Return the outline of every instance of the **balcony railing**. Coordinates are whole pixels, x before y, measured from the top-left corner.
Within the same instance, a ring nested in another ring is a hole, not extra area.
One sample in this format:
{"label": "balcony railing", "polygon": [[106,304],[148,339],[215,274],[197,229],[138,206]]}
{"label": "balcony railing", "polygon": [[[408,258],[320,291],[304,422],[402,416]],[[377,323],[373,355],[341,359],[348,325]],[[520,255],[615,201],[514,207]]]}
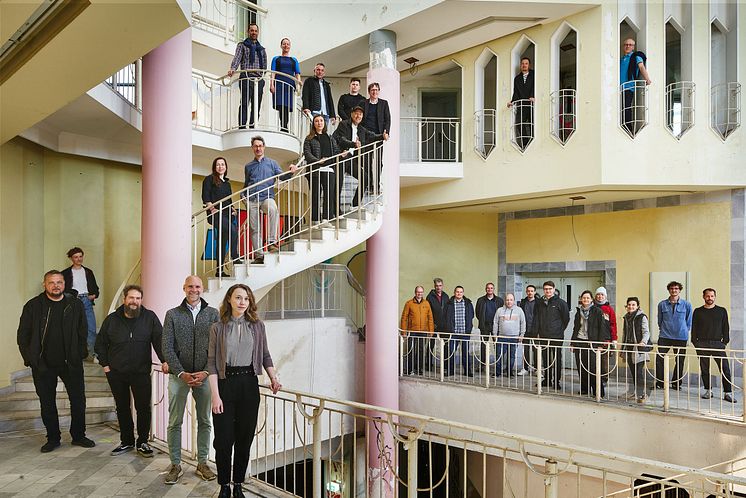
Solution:
{"label": "balcony railing", "polygon": [[142,110],[141,73],[142,75],[142,62],[139,58],[138,60],[124,67],[105,80],[105,83],[110,87],[132,106],[138,110]]}
{"label": "balcony railing", "polygon": [[625,83],[619,86],[619,94],[620,124],[622,128],[631,138],[635,138],[640,131],[648,124],[648,88],[645,81],[639,80],[633,80]]}
{"label": "balcony railing", "polygon": [[550,125],[552,134],[563,146],[567,143],[576,130],[577,110],[576,89],[562,89],[551,93],[550,98],[551,106]]}
{"label": "balcony railing", "polygon": [[694,126],[695,120],[695,83],[690,81],[682,81],[669,84],[666,87],[666,126],[670,133],[679,141],[687,131]]}
{"label": "balcony railing", "polygon": [[194,70],[192,77],[193,107],[193,127],[200,130],[216,133],[248,128],[281,132],[297,137],[303,137],[308,133],[309,119],[301,112],[301,83],[293,80],[286,74],[268,70],[258,70],[249,72],[238,72],[232,77],[217,77]]}
{"label": "balcony railing", "polygon": [[401,162],[458,162],[460,158],[460,118],[403,117],[401,121],[401,141],[400,158]]}
{"label": "balcony railing", "polygon": [[734,82],[728,82],[711,87],[711,128],[720,136],[722,140],[726,140],[740,125],[741,117],[741,87],[740,83]]}
{"label": "balcony railing", "polygon": [[497,111],[494,109],[483,109],[475,112],[474,117],[474,124],[475,138],[474,136],[475,151],[485,160],[496,147],[496,138],[497,134],[496,126],[497,122],[496,119]]}
{"label": "balcony railing", "polygon": [[511,108],[511,124],[510,128],[511,132],[511,142],[520,152],[524,153],[533,140],[535,135],[535,102],[528,99],[523,99],[512,102]]}
{"label": "balcony railing", "polygon": [[242,41],[246,36],[248,26],[253,23],[257,23],[261,15],[266,14],[266,10],[247,0],[192,0],[192,26],[216,35],[224,37],[226,43]]}
{"label": "balcony railing", "polygon": [[[400,375],[503,389],[521,390],[539,395],[551,394],[622,405],[640,403],[666,411],[693,412],[709,417],[746,421],[743,399],[745,350],[718,350],[700,349],[696,352],[682,349],[678,360],[680,367],[675,369],[673,352],[653,346],[646,353],[641,372],[629,370],[624,349],[636,350],[636,346],[619,344],[617,349],[609,349],[608,345],[598,345],[594,348],[575,342],[541,339],[524,339],[523,343],[492,337],[483,341],[481,336],[441,334],[437,337],[428,337],[420,333],[400,334]],[[699,360],[713,354],[708,377],[711,397],[703,398],[704,391],[700,391],[701,374]],[[730,374],[721,376],[715,360],[727,366]],[[729,393],[733,402],[723,400],[725,393]],[[636,383],[632,376],[639,374],[641,378]],[[716,356],[721,353],[726,355],[723,360]]]}

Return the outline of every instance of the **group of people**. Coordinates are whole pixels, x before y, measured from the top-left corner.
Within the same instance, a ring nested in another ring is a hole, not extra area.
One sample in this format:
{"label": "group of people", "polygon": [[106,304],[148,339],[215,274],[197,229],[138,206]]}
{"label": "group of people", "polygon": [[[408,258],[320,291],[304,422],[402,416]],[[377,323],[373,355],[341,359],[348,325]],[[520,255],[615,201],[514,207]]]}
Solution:
{"label": "group of people", "polygon": [[[114,457],[134,450],[142,457],[152,457],[154,453],[148,442],[151,428],[151,379],[153,352],[159,358],[163,373],[168,375],[169,418],[167,436],[171,464],[164,477],[165,484],[176,484],[184,473],[181,464],[181,432],[187,396],[191,392],[195,402],[197,423],[197,476],[207,481],[218,479],[220,498],[244,497],[241,485],[244,481],[257,422],[260,399],[257,376],[265,370],[270,379],[271,390],[275,393],[282,387],[268,348],[265,327],[259,318],[253,292],[244,284],[235,284],[228,289],[218,311],[202,298],[203,286],[200,277],[187,276],[183,286],[185,297],[180,304],[166,313],[162,325],[157,315],[143,306],[143,289],[137,285],[127,285],[123,292],[123,304],[105,319],[97,335],[93,321],[94,352],[105,374],[115,401],[121,441],[110,453]],[[64,384],[70,401],[72,445],[93,448],[96,443],[86,436],[85,412],[86,404],[83,361],[89,356],[89,324],[85,299],[92,303],[98,294],[91,270],[84,271],[86,278],[80,277],[83,250],[76,248],[70,251],[73,258],[72,288],[66,285],[68,271],[49,270],[43,277],[44,292],[25,303],[18,328],[17,343],[25,365],[31,368],[47,439],[41,450],[42,454],[53,451],[62,444],[56,401],[56,388],[59,377]],[[213,427],[217,476],[207,464],[211,432]],[[132,413],[131,396],[136,410],[137,438]]]}
{"label": "group of people", "polygon": [[[450,298],[443,289],[443,280],[435,277],[432,289],[425,298],[422,285],[415,288],[414,297],[405,303],[401,319],[401,333],[408,337],[405,368],[408,374],[421,374],[424,370],[433,368],[430,339],[439,333],[447,342],[445,375],[454,376],[456,353],[460,348],[460,363],[464,376],[474,377],[475,364],[468,347],[476,317],[481,338],[480,364],[488,364],[487,344],[493,336],[497,346],[493,376],[525,375],[538,367],[537,353],[541,352],[541,386],[560,389],[563,371],[561,350],[570,320],[570,305],[559,296],[553,281],[543,282],[541,297],[532,283],[525,288],[526,297],[517,302],[513,293],[505,293],[505,300],[496,295],[494,283],[486,283],[484,295],[473,305],[461,286],[456,286]],[[626,312],[621,318],[623,334],[620,352],[628,367],[631,381],[626,397],[644,403],[653,387],[662,389],[668,380],[663,378],[665,355],[671,350],[675,359],[670,388],[679,390],[684,382],[685,351],[690,338],[697,351],[700,362],[700,376],[704,389],[702,396],[706,400],[713,396],[710,381],[710,359],[714,360],[721,372],[723,401],[735,403],[730,368],[725,349],[730,340],[727,310],[715,304],[716,290],[709,288],[703,290],[703,306],[694,309],[689,302],[680,297],[684,285],[674,280],[666,286],[670,296],[657,305],[658,337],[654,376],[645,369],[653,348],[650,325],[637,297],[627,297]],[[618,344],[617,319],[614,309],[608,301],[606,288],[600,287],[594,292],[585,289],[580,295],[569,342],[580,378],[580,393],[604,396],[611,357]],[[599,383],[596,372],[602,372]]]}

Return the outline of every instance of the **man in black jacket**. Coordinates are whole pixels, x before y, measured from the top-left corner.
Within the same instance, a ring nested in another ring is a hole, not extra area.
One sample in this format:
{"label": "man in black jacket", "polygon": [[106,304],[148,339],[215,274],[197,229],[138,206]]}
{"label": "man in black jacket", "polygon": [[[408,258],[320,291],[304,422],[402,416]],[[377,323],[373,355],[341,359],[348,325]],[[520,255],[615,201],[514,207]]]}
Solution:
{"label": "man in black jacket", "polygon": [[96,337],[96,320],[93,307],[95,299],[99,297],[99,289],[93,271],[89,268],[83,266],[84,252],[80,247],[73,247],[67,252],[67,256],[71,261],[73,265],[61,271],[65,281],[65,288],[67,292],[77,297],[83,305],[85,311],[88,331],[87,340],[88,351],[93,355],[94,348]]}
{"label": "man in black jacket", "polygon": [[[345,173],[350,174],[358,180],[358,191],[366,190],[367,182],[371,176],[370,171],[371,165],[367,157],[357,158],[359,153],[358,149],[374,142],[388,139],[388,133],[374,134],[361,125],[364,111],[361,106],[355,106],[350,113],[350,119],[340,122],[333,135],[341,150],[350,149],[353,153],[349,159],[345,159]],[[359,194],[356,192],[353,196],[352,206],[357,206]],[[371,149],[366,147],[362,152],[365,156]],[[344,182],[339,180],[340,196]]]}
{"label": "man in black jacket", "polygon": [[332,96],[330,83],[324,79],[325,71],[325,67],[323,63],[317,63],[314,69],[314,76],[306,80],[303,85],[302,94],[302,101],[303,113],[310,118],[317,115],[323,115],[328,124],[330,119],[332,124],[336,123],[336,116],[334,108],[334,101]]}
{"label": "man in black jacket", "polygon": [[515,76],[513,83],[513,92],[511,100],[508,104],[508,109],[517,104],[515,123],[515,134],[516,142],[522,150],[525,149],[534,137],[534,109],[535,93],[534,72],[530,67],[530,59],[527,57],[522,57],[520,63],[520,73]]}
{"label": "man in black jacket", "polygon": [[82,361],[88,354],[86,342],[87,328],[84,308],[80,301],[66,293],[63,274],[56,270],[50,270],[44,276],[44,292],[33,298],[24,305],[17,333],[17,343],[25,365],[31,367],[34,384],[41,406],[41,416],[47,432],[47,441],[41,448],[42,453],[50,452],[60,446],[61,437],[56,400],[57,378],[62,379],[70,402],[71,416],[70,433],[72,437],[72,444],[88,448],[95,446],[94,442],[85,436],[85,414],[86,404],[83,365]]}
{"label": "man in black jacket", "polygon": [[503,299],[494,294],[494,284],[490,282],[485,285],[485,295],[478,298],[476,305],[475,311],[481,336],[480,357],[483,366],[490,359],[487,355],[487,343],[493,331],[494,319],[497,309],[501,307],[505,304]]}
{"label": "man in black jacket", "polygon": [[361,81],[360,78],[354,77],[350,79],[350,93],[340,96],[338,103],[337,109],[340,121],[350,120],[352,110],[358,106],[363,106],[366,100],[364,96],[359,93]]}
{"label": "man in black jacket", "polygon": [[713,288],[708,288],[703,291],[704,305],[694,310],[691,333],[691,340],[697,350],[699,358],[701,377],[705,391],[702,396],[703,400],[713,398],[710,383],[710,359],[713,359],[720,370],[722,379],[723,400],[732,403],[737,401],[732,395],[732,380],[730,366],[725,349],[729,341],[729,321],[726,309],[715,304],[716,292]]}
{"label": "man in black jacket", "polygon": [[[156,314],[142,306],[142,289],[136,285],[127,285],[123,292],[123,304],[104,320],[96,342],[96,352],[105,373],[115,400],[121,443],[111,451],[113,457],[132,450],[136,444],[138,453],[144,457],[153,457],[153,451],[147,443],[151,425],[151,382],[152,348],[162,363],[162,326]],[[131,391],[137,413],[137,442],[134,436],[134,427],[130,403]]]}
{"label": "man in black jacket", "polygon": [[440,333],[447,332],[445,321],[446,315],[446,309],[449,299],[449,297],[443,289],[444,284],[442,278],[435,277],[433,281],[434,288],[429,293],[426,299],[429,303],[431,307],[436,333]]}
{"label": "man in black jacket", "polygon": [[546,281],[543,285],[543,297],[536,301],[532,326],[532,336],[544,340],[542,346],[542,368],[545,372],[542,387],[553,386],[557,389],[561,389],[562,365],[562,353],[561,349],[563,342],[565,329],[569,322],[569,309],[567,303],[558,296],[555,291],[555,285],[553,281]]}

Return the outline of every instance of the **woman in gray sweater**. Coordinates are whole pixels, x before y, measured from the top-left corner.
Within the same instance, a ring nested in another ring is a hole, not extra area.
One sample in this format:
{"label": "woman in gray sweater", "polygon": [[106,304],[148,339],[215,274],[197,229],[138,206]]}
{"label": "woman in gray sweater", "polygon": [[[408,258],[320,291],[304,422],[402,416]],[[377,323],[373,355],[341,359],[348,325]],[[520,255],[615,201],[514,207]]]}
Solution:
{"label": "woman in gray sweater", "polygon": [[[262,366],[270,377],[272,392],[276,394],[282,387],[280,383],[268,349],[264,323],[258,319],[256,303],[251,288],[242,284],[235,284],[229,288],[220,307],[220,321],[214,324],[210,331],[207,365],[212,396],[212,406],[218,482],[221,488],[219,498],[231,498],[230,482],[233,482],[233,498],[244,498],[241,485],[244,481],[249,459],[250,450],[256,428],[260,400],[257,375],[261,374]],[[233,453],[233,471],[231,480],[231,457]]]}

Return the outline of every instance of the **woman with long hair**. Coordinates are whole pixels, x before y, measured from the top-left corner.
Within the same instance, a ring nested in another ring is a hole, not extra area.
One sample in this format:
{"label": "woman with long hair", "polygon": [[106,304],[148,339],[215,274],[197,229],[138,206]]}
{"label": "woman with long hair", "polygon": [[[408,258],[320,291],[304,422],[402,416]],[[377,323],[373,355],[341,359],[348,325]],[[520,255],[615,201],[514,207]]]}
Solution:
{"label": "woman with long hair", "polygon": [[293,108],[295,101],[295,97],[296,83],[301,84],[299,63],[297,59],[289,55],[291,43],[289,38],[283,38],[280,43],[282,54],[273,58],[271,62],[271,70],[276,72],[271,73],[270,90],[273,96],[273,107],[279,112],[280,126],[280,130],[284,132],[288,132],[289,113],[293,112]]}
{"label": "woman with long hair", "polygon": [[227,174],[227,160],[222,157],[216,157],[212,164],[212,174],[203,179],[202,192],[202,203],[209,213],[208,221],[213,228],[214,243],[217,247],[214,252],[217,256],[217,266],[216,277],[227,277],[223,267],[227,245],[230,249],[230,257],[234,265],[243,263],[238,254],[238,233],[237,224],[233,223],[234,210],[230,205],[230,200],[219,202],[232,194],[232,189]]}
{"label": "woman with long hair", "polygon": [[[335,161],[331,160],[323,161],[340,153],[339,147],[335,138],[327,133],[327,126],[324,116],[318,115],[313,118],[311,131],[304,141],[304,155],[307,163],[312,164],[311,175],[311,213],[312,221],[317,222],[321,219],[325,222],[337,216],[337,182],[343,182],[344,175],[338,176],[335,172]],[[344,151],[343,158],[347,155],[349,151]],[[340,167],[340,172],[345,168]]]}
{"label": "woman with long hair", "polygon": [[[256,428],[260,399],[257,377],[264,368],[270,378],[272,392],[276,393],[282,388],[268,348],[264,323],[258,318],[256,302],[253,293],[249,287],[243,284],[235,284],[228,289],[220,307],[220,321],[214,324],[210,331],[207,366],[212,399],[215,456],[220,489],[219,498],[244,498],[241,486],[244,481],[249,460],[250,450]],[[233,485],[233,494],[231,495],[231,481]]]}
{"label": "woman with long hair", "polygon": [[[576,365],[580,376],[581,394],[596,393],[596,349],[604,347],[605,342],[610,341],[610,328],[600,308],[594,304],[594,297],[590,290],[584,290],[580,296],[580,303],[576,311],[571,344],[575,357]],[[603,398],[605,394],[603,381],[600,385],[600,394]]]}

